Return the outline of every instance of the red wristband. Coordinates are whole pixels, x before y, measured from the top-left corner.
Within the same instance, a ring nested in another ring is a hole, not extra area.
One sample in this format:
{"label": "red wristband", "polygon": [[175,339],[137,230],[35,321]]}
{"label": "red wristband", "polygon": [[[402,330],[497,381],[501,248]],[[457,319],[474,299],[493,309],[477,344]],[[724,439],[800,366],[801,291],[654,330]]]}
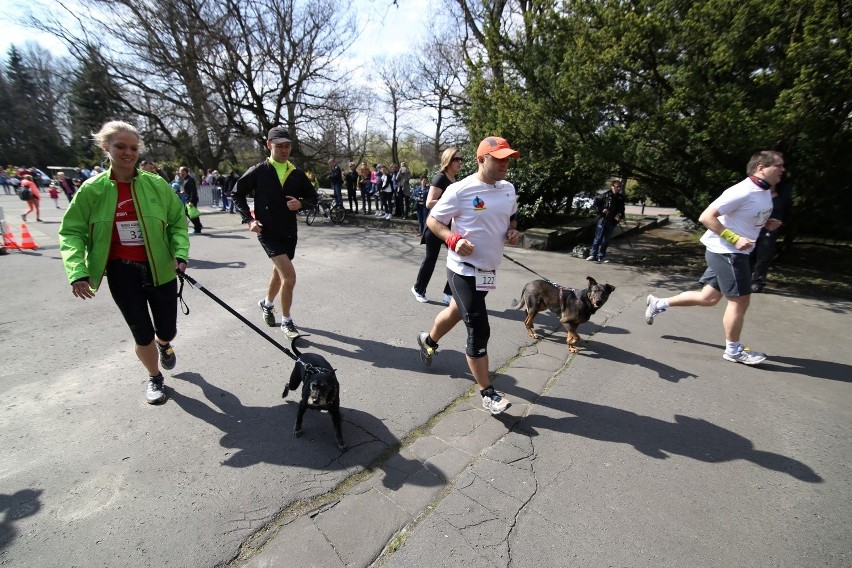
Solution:
{"label": "red wristband", "polygon": [[456,233],[452,233],[445,241],[447,245],[450,250],[455,251],[455,248],[459,240],[463,238],[461,234]]}

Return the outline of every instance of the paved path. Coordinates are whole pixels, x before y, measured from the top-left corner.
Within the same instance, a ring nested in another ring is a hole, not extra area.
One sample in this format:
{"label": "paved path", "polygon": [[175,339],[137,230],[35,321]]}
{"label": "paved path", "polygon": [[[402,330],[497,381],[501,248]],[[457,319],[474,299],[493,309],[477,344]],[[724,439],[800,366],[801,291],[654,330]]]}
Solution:
{"label": "paved path", "polygon": [[[691,287],[689,280],[645,273],[618,262],[656,243],[653,234],[612,246],[612,264],[598,265],[563,254],[513,249],[510,254],[531,268],[567,285],[581,286],[587,273],[618,287],[607,305],[579,329],[585,341],[579,355],[568,356],[562,331],[553,315],[538,316],[539,343],[525,337],[520,312],[506,308],[532,274],[505,261],[500,289],[489,296],[495,383],[515,403],[504,416],[493,418],[480,408],[462,358],[463,331],[447,337],[432,368],[420,367],[411,333],[426,325],[441,306],[416,303],[406,289],[422,252],[410,234],[319,224],[300,232],[300,300],[311,304],[308,347],[333,359],[344,381],[345,433],[352,450],[338,455],[325,416],[307,416],[313,434],[298,440],[289,436],[292,403],[271,397],[290,364],[197,291],[188,292],[193,314],[180,321],[179,372],[166,380],[172,399],[161,409],[142,405],[140,382],[124,376],[139,371],[127,350],[126,331],[106,297],[91,303],[67,303],[51,285],[60,276],[50,225],[29,224],[43,251],[3,257],[7,303],[0,337],[4,340],[2,435],[0,565],[21,566],[524,566],[850,566],[847,524],[852,520],[849,425],[852,420],[852,357],[841,345],[850,332],[850,304],[777,293],[756,295],[746,325],[747,340],[770,355],[767,364],[752,369],[721,361],[721,308],[669,310],[650,328],[642,319],[645,293]],[[193,274],[249,315],[269,267],[231,215],[205,215],[206,235],[193,238]],[[51,297],[52,302],[26,302],[26,287]],[[20,357],[35,342],[45,350],[38,359]],[[436,297],[441,285],[437,270],[429,294]]]}

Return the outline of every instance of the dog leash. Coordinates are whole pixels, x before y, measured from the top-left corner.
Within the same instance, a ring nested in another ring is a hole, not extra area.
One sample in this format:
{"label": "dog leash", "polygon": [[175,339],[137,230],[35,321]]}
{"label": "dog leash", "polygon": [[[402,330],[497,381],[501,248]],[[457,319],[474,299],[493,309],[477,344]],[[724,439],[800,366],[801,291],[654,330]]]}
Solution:
{"label": "dog leash", "polygon": [[180,302],[182,311],[185,315],[189,315],[189,308],[183,297],[184,279],[193,287],[201,291],[241,321],[291,358],[297,363],[302,365],[308,373],[314,373],[319,369],[310,364],[304,362],[291,351],[276,341],[270,336],[206,288],[196,280],[184,272],[182,273],[178,272],[178,277],[180,281],[180,285],[177,296]]}
{"label": "dog leash", "polygon": [[548,283],[558,287],[563,288],[559,284],[551,280],[546,278],[530,268],[516,260],[504,253],[503,252],[503,257],[523,268],[527,270],[540,278],[544,280]]}

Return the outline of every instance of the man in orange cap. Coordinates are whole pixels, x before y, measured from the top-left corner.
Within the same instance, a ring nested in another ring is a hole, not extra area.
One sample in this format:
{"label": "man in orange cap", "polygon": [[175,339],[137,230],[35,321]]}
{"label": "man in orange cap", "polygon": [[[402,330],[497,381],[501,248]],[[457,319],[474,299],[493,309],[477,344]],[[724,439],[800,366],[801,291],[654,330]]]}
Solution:
{"label": "man in orange cap", "polygon": [[436,205],[432,209],[426,225],[434,235],[446,242],[448,247],[447,262],[448,281],[453,297],[448,307],[438,314],[430,331],[419,333],[420,357],[424,364],[430,365],[438,346],[438,341],[460,321],[464,321],[467,331],[466,357],[471,373],[479,386],[484,408],[497,416],[510,406],[509,401],[495,391],[490,381],[487,348],[490,331],[485,301],[488,291],[496,288],[497,279],[496,270],[501,263],[505,242],[514,245],[519,241],[520,233],[516,230],[517,214],[517,196],[514,186],[505,180],[508,170],[509,158],[517,158],[520,154],[502,137],[486,137],[479,145],[477,151],[478,171],[448,187]]}

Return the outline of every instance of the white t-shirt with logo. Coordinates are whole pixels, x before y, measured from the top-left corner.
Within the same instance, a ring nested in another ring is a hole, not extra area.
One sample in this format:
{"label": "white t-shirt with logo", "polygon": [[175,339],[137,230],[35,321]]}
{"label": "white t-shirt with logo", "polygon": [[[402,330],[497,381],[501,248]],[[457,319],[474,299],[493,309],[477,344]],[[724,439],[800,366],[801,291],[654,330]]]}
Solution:
{"label": "white t-shirt with logo", "polygon": [[486,184],[479,180],[476,173],[448,186],[437,203],[431,210],[430,215],[440,222],[446,225],[453,223],[453,231],[474,244],[474,250],[471,255],[462,257],[453,251],[448,251],[447,265],[453,272],[465,276],[473,276],[475,272],[474,267],[484,270],[495,270],[501,262],[507,232],[510,228],[510,219],[517,211],[517,195],[514,187],[510,182],[503,180],[493,184]]}
{"label": "white t-shirt with logo", "polygon": [[[739,235],[756,241],[762,228],[770,217],[773,209],[772,199],[770,190],[761,188],[750,179],[746,179],[724,191],[710,206],[719,211],[721,215],[717,218],[726,228]],[[741,251],[712,231],[708,230],[702,237],[701,241],[710,252],[722,254],[733,253],[748,254],[750,250]]]}

